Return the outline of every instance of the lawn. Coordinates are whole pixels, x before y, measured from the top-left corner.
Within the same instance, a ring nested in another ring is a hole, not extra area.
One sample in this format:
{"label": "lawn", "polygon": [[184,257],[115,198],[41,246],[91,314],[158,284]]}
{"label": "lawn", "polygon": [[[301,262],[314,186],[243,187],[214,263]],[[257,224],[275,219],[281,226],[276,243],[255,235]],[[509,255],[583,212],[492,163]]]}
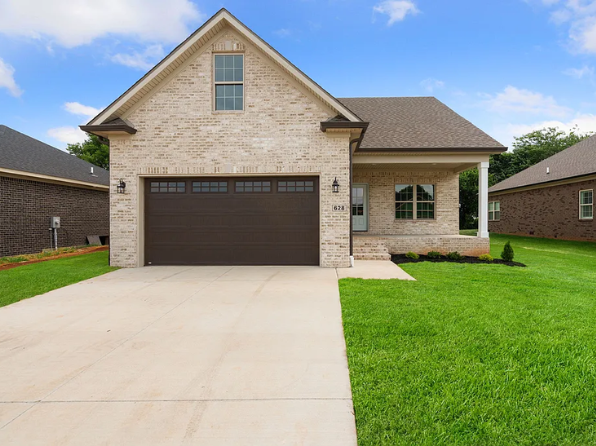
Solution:
{"label": "lawn", "polygon": [[118,268],[108,266],[108,250],[89,254],[46,261],[44,262],[21,266],[11,269],[0,271],[0,307],[68,285],[106,273]]}
{"label": "lawn", "polygon": [[498,257],[506,240],[511,241],[516,253],[516,260],[527,264],[528,268],[477,264],[423,263],[403,265],[403,269],[416,278],[417,282],[344,279],[340,283],[343,316],[359,441],[360,446],[399,445],[596,445],[596,244],[495,235],[491,239],[491,255]]}

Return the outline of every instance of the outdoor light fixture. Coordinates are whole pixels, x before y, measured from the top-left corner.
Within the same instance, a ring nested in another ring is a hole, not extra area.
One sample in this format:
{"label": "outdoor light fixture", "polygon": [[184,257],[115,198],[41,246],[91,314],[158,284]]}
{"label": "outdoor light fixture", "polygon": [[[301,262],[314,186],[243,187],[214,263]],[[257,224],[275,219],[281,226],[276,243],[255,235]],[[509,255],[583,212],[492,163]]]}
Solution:
{"label": "outdoor light fixture", "polygon": [[338,193],[339,191],[339,184],[337,180],[337,178],[335,178],[332,184],[332,189],[333,193]]}
{"label": "outdoor light fixture", "polygon": [[117,193],[123,194],[124,192],[125,194],[126,183],[121,179],[120,179],[117,185]]}

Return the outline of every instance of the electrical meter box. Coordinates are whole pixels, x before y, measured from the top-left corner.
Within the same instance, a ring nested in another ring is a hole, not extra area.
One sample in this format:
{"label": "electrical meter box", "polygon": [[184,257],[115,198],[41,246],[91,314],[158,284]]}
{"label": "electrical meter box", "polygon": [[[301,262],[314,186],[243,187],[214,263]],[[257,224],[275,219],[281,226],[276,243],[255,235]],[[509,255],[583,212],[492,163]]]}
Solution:
{"label": "electrical meter box", "polygon": [[51,217],[50,220],[50,228],[52,229],[56,229],[60,228],[60,217]]}

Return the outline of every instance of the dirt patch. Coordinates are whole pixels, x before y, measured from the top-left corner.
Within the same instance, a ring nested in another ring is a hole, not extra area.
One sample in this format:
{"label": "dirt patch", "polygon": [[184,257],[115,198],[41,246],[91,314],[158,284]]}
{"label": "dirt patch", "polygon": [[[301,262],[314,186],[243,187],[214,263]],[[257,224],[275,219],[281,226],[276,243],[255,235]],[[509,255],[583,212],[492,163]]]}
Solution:
{"label": "dirt patch", "polygon": [[412,259],[405,256],[405,254],[400,254],[396,255],[392,255],[391,260],[396,264],[419,263],[423,262],[442,263],[446,262],[451,263],[478,264],[500,264],[515,267],[526,267],[525,264],[517,262],[507,262],[501,259],[495,259],[491,261],[480,260],[478,257],[464,256],[464,258],[460,260],[452,260],[445,257],[437,258],[431,258],[425,255],[420,255],[418,259]]}
{"label": "dirt patch", "polygon": [[77,256],[101,251],[105,251],[109,250],[109,246],[90,246],[92,247],[80,248],[73,252],[59,253],[55,255],[45,257],[37,259],[37,258],[28,259],[21,262],[16,262],[1,264],[0,267],[0,271],[15,268],[20,266],[43,262],[50,260],[53,260],[61,258]]}

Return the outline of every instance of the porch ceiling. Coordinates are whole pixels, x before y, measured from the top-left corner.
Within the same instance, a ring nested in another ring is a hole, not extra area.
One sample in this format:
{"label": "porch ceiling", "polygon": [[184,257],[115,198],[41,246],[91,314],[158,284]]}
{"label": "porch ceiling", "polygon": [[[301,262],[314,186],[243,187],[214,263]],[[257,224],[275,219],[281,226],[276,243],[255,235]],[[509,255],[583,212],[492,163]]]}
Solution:
{"label": "porch ceiling", "polygon": [[353,169],[376,169],[433,171],[444,171],[459,172],[476,167],[482,162],[488,162],[489,158],[489,154],[430,154],[426,155],[412,154],[402,154],[398,155],[353,155]]}
{"label": "porch ceiling", "polygon": [[377,163],[368,163],[364,164],[358,163],[353,163],[354,170],[382,170],[423,171],[438,171],[461,172],[471,168],[477,167],[477,163]]}

